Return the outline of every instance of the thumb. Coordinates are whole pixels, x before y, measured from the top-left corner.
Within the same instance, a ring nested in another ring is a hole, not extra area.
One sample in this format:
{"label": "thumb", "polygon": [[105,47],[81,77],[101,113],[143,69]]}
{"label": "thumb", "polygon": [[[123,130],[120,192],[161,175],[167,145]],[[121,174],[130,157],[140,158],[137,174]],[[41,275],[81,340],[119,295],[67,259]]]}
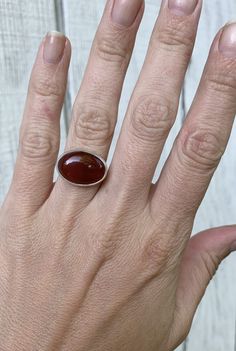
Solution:
{"label": "thumb", "polygon": [[181,341],[187,336],[196,310],[210,281],[214,275],[221,261],[228,256],[231,252],[236,251],[236,225],[211,229],[200,233],[194,236],[190,239],[183,256],[180,267],[180,272],[176,298],[176,314],[174,318],[173,330],[175,340],[178,335]]}

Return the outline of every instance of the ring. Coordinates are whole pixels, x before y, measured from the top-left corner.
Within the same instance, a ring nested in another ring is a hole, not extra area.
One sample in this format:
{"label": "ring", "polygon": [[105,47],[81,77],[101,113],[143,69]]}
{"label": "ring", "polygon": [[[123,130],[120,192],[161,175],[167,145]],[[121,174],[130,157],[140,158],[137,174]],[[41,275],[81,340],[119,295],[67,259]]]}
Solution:
{"label": "ring", "polygon": [[60,175],[64,179],[71,184],[77,186],[83,187],[87,187],[94,186],[102,182],[106,178],[108,169],[107,165],[104,159],[97,155],[88,151],[80,149],[75,149],[64,153],[60,156],[57,165],[57,170]]}

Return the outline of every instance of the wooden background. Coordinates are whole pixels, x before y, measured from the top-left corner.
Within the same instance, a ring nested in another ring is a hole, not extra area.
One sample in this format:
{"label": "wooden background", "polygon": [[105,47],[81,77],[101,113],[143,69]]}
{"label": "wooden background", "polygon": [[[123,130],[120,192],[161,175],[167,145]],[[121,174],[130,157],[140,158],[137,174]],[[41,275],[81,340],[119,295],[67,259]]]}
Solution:
{"label": "wooden background", "polygon": [[[61,124],[62,134],[62,149],[69,124],[71,106],[82,78],[92,40],[103,10],[105,0],[42,0],[38,1],[28,0],[0,0],[0,203],[6,194],[10,182],[18,145],[18,133],[29,76],[38,45],[42,37],[47,31],[55,29],[65,32],[71,40],[73,48],[73,54],[69,77],[68,90]],[[184,344],[177,350],[198,351],[236,351],[235,323],[236,319],[236,255],[231,255],[220,267],[209,287],[195,317],[190,334]],[[177,121],[169,138],[156,174],[165,160],[174,138],[183,121],[186,111],[190,105],[198,83],[208,52],[211,41],[217,30],[226,22],[236,17],[236,0],[205,0],[195,49],[185,82]],[[194,233],[207,227],[229,224],[236,222],[236,175],[236,129],[234,129],[226,154],[216,174],[198,214],[195,225]],[[122,98],[118,125],[116,131],[117,138],[127,102],[143,62],[150,34],[160,6],[160,0],[147,0],[145,16],[139,33],[134,53],[125,84]],[[112,150],[114,151],[115,137]]]}

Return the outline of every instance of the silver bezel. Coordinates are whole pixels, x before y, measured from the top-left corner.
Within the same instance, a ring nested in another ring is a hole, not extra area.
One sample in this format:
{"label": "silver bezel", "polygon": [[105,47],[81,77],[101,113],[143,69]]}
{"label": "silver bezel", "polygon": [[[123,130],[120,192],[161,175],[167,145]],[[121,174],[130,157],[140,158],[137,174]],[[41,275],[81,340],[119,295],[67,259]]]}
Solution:
{"label": "silver bezel", "polygon": [[[108,171],[108,167],[106,161],[100,156],[95,153],[95,152],[81,148],[77,148],[67,151],[60,155],[58,159],[56,168],[58,175],[68,183],[74,186],[79,187],[92,187],[97,185],[104,181],[107,175]],[[101,160],[105,167],[105,173],[102,179],[95,183],[87,184],[78,184],[71,182],[64,177],[59,170],[58,166],[59,162],[65,155],[69,153],[75,152],[78,151],[79,151],[87,153],[92,155],[96,157],[100,160]]]}

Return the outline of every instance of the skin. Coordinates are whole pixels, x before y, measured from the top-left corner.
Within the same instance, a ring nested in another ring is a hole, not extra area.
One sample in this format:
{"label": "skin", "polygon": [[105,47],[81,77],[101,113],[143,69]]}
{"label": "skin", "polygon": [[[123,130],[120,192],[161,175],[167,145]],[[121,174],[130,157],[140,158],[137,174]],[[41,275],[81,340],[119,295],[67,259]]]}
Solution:
{"label": "skin", "polygon": [[[43,62],[43,49],[45,41],[41,43],[31,76],[20,136],[19,150],[12,183],[0,212],[0,349],[6,351],[40,350],[101,351],[111,350],[138,351],[173,351],[185,338],[189,331],[194,314],[208,284],[221,261],[236,248],[236,227],[232,226],[208,230],[190,238],[195,215],[227,144],[236,110],[236,59],[224,57],[218,48],[222,29],[217,35],[212,45],[204,73],[190,111],[157,183],[152,185],[152,177],[168,134],[175,120],[181,88],[194,44],[201,7],[201,1],[192,15],[178,16],[170,12],[164,0],[152,37],[144,65],[130,101],[124,123],[107,178],[102,185],[90,188],[74,187],[60,178],[53,184],[53,174],[59,146],[59,119],[64,97],[71,47],[67,38],[63,56],[58,64]],[[114,24],[111,19],[112,0],[108,2],[95,38],[83,82],[73,107],[71,126],[65,150],[79,147],[94,151],[103,157],[107,157],[114,130],[122,85],[144,8],[142,7],[132,27],[124,27]]]}

